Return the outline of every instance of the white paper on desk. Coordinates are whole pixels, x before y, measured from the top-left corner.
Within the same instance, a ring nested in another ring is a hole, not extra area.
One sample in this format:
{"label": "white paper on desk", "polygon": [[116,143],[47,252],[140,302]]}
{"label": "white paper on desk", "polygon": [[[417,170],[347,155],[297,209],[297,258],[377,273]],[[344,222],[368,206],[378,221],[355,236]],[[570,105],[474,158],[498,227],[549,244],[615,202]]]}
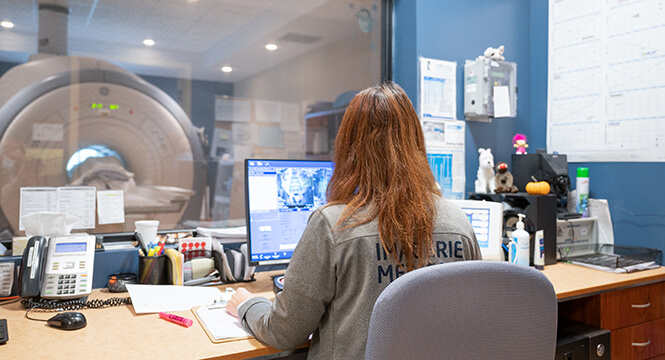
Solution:
{"label": "white paper on desk", "polygon": [[509,89],[507,86],[494,86],[494,118],[505,117],[510,117],[511,115]]}
{"label": "white paper on desk", "polygon": [[196,310],[197,316],[203,321],[205,326],[216,340],[230,338],[250,337],[251,335],[244,330],[238,319],[228,314],[225,308],[216,308],[210,309],[206,306],[202,306]]}
{"label": "white paper on desk", "polygon": [[126,286],[131,298],[134,309],[137,314],[146,313],[154,313],[172,311],[185,311],[197,306],[209,305],[221,299],[222,293],[218,288],[210,287],[189,287],[170,285],[152,285],[128,284]]}
{"label": "white paper on desk", "polygon": [[589,216],[597,218],[598,240],[598,244],[614,244],[613,229],[608,201],[605,199],[590,199],[588,201]]}

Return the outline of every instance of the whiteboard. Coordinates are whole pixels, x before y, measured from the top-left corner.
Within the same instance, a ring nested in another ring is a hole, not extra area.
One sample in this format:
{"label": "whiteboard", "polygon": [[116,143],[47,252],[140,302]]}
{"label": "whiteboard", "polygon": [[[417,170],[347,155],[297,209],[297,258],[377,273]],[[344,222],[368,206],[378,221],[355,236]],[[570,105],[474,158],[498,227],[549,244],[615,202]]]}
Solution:
{"label": "whiteboard", "polygon": [[649,0],[549,0],[549,37],[547,147],[549,153],[567,154],[568,162],[603,161],[665,161],[665,6],[663,1]]}

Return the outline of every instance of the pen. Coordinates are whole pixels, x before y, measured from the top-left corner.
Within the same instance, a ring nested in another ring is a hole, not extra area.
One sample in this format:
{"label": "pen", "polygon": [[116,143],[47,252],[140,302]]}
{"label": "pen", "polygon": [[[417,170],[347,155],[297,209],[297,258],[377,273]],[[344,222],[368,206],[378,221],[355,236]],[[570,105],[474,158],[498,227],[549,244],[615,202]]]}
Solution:
{"label": "pen", "polygon": [[160,255],[162,254],[164,249],[165,243],[163,242],[164,243],[160,243],[160,245],[158,253],[155,255]]}
{"label": "pen", "polygon": [[186,327],[190,327],[193,323],[194,322],[190,319],[189,319],[176,315],[163,312],[159,312],[159,317],[175,323]]}

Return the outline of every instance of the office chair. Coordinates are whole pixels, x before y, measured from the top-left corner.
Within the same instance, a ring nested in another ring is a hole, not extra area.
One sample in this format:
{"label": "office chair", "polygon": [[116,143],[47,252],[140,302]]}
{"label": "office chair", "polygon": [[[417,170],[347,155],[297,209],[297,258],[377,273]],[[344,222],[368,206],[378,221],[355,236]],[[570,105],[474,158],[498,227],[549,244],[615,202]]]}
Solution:
{"label": "office chair", "polygon": [[396,279],[381,293],[374,306],[370,321],[365,360],[415,359],[503,359],[546,360],[554,359],[556,347],[557,317],[557,299],[552,284],[540,271],[521,265],[495,261],[465,261],[430,266],[412,271]]}

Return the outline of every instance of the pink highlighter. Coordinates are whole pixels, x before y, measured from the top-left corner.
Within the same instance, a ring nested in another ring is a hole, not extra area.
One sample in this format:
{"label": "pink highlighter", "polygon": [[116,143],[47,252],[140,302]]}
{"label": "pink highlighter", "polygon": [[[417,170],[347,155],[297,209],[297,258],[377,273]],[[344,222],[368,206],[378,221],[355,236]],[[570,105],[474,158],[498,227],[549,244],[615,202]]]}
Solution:
{"label": "pink highlighter", "polygon": [[190,319],[185,318],[177,315],[165,313],[166,312],[160,312],[159,314],[160,318],[162,318],[175,323],[186,327],[190,327],[193,323],[194,322]]}

